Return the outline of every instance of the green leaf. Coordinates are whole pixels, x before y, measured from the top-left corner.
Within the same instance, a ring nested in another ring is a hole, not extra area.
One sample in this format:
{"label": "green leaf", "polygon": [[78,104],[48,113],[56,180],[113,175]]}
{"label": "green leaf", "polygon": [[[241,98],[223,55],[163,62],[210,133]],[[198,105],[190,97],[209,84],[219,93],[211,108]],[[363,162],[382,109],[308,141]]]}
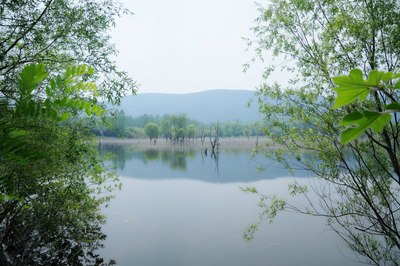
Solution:
{"label": "green leaf", "polygon": [[336,109],[341,107],[352,103],[359,99],[360,100],[364,101],[367,97],[369,95],[370,91],[369,87],[339,87],[334,89],[337,93],[338,94],[334,105],[333,108]]}
{"label": "green leaf", "polygon": [[46,88],[46,94],[47,96],[51,96],[51,89],[48,85]]}
{"label": "green leaf", "polygon": [[78,67],[78,73],[79,75],[83,75],[87,73],[86,69],[86,65],[84,64],[79,66]]}
{"label": "green leaf", "polygon": [[47,98],[44,103],[44,104],[46,108],[50,108],[51,104],[51,102],[49,98]]}
{"label": "green leaf", "polygon": [[81,103],[81,102],[79,99],[71,102],[71,107],[74,108],[78,108],[78,107]]}
{"label": "green leaf", "polygon": [[59,103],[61,107],[68,107],[67,104],[68,97],[63,97],[60,101],[60,103]]}
{"label": "green leaf", "polygon": [[396,102],[397,103],[393,103],[385,106],[385,109],[390,110],[400,111],[400,103]]}
{"label": "green leaf", "polygon": [[387,113],[381,113],[366,111],[363,112],[367,118],[369,125],[369,127],[377,133],[383,130],[386,125],[388,124],[391,119],[391,115]]}
{"label": "green leaf", "polygon": [[68,78],[71,76],[71,68],[68,66],[66,69],[65,77]]}
{"label": "green leaf", "polygon": [[71,98],[67,98],[65,103],[65,107],[73,107],[74,103],[74,100]]}
{"label": "green leaf", "polygon": [[63,121],[67,120],[70,116],[70,113],[66,112],[64,113],[60,116],[59,121]]}
{"label": "green leaf", "polygon": [[[361,70],[357,69],[353,69],[348,76],[341,76],[333,78],[333,82],[339,87],[333,89],[338,93],[335,103],[333,107],[335,109],[352,103],[357,100],[365,100],[369,94],[371,86],[375,86],[375,84],[371,84],[367,83],[363,80],[363,76]],[[375,72],[371,72],[370,77],[373,82],[381,75]]]}
{"label": "green leaf", "polygon": [[100,116],[103,115],[106,111],[106,110],[98,105],[96,105],[96,104],[92,106],[92,114],[93,112],[96,116]]}
{"label": "green leaf", "polygon": [[83,110],[86,106],[86,105],[88,102],[83,99],[82,100],[81,98],[80,103],[78,107],[78,109]]}
{"label": "green leaf", "polygon": [[50,84],[53,91],[56,90],[56,82],[52,79],[51,81],[50,79]]}
{"label": "green leaf", "polygon": [[91,108],[92,106],[91,102],[87,102],[85,107],[85,111],[87,115],[91,115],[92,112]]}
{"label": "green leaf", "polygon": [[77,67],[75,66],[73,66],[71,70],[71,75],[74,76],[77,74]]}
{"label": "green leaf", "polygon": [[97,91],[96,84],[92,82],[86,82],[83,86],[83,90],[94,92],[96,92]]}
{"label": "green leaf", "polygon": [[343,125],[355,125],[354,127],[350,127],[346,129],[342,132],[341,139],[342,144],[346,144],[355,139],[369,128],[370,128],[376,132],[382,131],[383,129],[390,120],[391,119],[391,115],[387,113],[372,112],[368,111],[364,111],[361,113],[353,113],[345,116],[340,124]]}
{"label": "green leaf", "polygon": [[20,72],[19,85],[22,93],[25,94],[30,94],[37,86],[37,85],[47,77],[48,73],[45,69],[45,68],[44,64],[30,64],[26,66],[25,66],[21,73]]}
{"label": "green leaf", "polygon": [[[377,70],[373,70],[369,72],[368,80],[366,82],[369,86],[374,87],[378,86],[380,83],[384,74],[385,73]],[[386,74],[388,74],[387,72]]]}
{"label": "green leaf", "polygon": [[88,74],[93,75],[94,73],[94,68],[91,66],[89,66],[88,69]]}
{"label": "green leaf", "polygon": [[383,80],[381,81],[388,81],[392,79],[393,79],[393,72],[389,71],[391,72],[387,72],[383,74],[381,79]]}
{"label": "green leaf", "polygon": [[358,120],[363,119],[363,115],[362,114],[358,112],[354,112],[347,115],[343,118],[339,125],[341,126],[345,126],[357,124],[357,121],[360,121]]}
{"label": "green leaf", "polygon": [[56,84],[55,88],[57,86],[62,87],[63,85],[63,79],[61,78],[62,77],[58,75],[55,80],[55,86]]}
{"label": "green leaf", "polygon": [[95,105],[92,107],[92,111],[96,116],[100,116],[100,110],[101,108],[99,106]]}

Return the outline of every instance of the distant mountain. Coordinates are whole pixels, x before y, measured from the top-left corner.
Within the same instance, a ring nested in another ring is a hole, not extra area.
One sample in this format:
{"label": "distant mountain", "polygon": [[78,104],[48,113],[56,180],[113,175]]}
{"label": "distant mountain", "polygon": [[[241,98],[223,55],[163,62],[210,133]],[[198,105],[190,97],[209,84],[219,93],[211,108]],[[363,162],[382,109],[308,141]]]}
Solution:
{"label": "distant mountain", "polygon": [[248,108],[248,104],[254,96],[255,92],[246,90],[211,90],[197,93],[179,94],[149,93],[141,94],[134,96],[129,96],[124,98],[121,103],[120,109],[124,110],[125,114],[136,117],[145,114],[153,115],[176,114],[186,114],[188,118],[204,123],[238,121],[245,123],[252,123],[260,120],[261,116],[258,113],[258,107],[256,102],[250,104]]}

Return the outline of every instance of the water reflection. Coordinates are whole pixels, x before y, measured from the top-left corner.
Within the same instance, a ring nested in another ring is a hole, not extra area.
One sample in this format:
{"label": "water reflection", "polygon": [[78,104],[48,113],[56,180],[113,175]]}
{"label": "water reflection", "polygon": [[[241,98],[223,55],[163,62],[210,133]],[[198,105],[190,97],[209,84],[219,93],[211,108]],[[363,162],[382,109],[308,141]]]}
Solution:
{"label": "water reflection", "polygon": [[126,150],[124,146],[111,144],[103,145],[99,144],[98,149],[100,156],[104,158],[109,160],[116,169],[124,169],[125,165],[126,155]]}
{"label": "water reflection", "polygon": [[[306,172],[295,172],[295,178],[279,164],[269,161],[260,155],[250,160],[250,151],[220,150],[218,161],[205,154],[205,149],[138,149],[134,147],[116,146],[103,147],[103,151],[115,151],[119,153],[113,159],[122,178],[123,189],[104,212],[109,219],[104,229],[108,236],[103,254],[105,258],[114,257],[119,265],[140,265],[144,266],[173,265],[238,265],[251,265],[255,266],[270,265],[324,265],[328,266],[341,265],[355,265],[342,254],[349,255],[344,248],[339,247],[336,236],[333,232],[326,232],[325,221],[314,217],[284,213],[278,217],[275,222],[261,227],[253,241],[245,242],[242,236],[247,226],[256,221],[260,210],[257,206],[258,199],[241,192],[240,187],[254,184],[263,193],[287,197],[287,185],[294,180],[301,184],[307,184]],[[255,171],[260,164],[266,169],[262,172]],[[298,204],[306,203],[299,200]]]}
{"label": "water reflection", "polygon": [[184,150],[174,149],[161,149],[163,150],[153,149],[137,150],[133,147],[118,145],[111,144],[109,145],[102,145],[99,150],[104,154],[109,152],[111,156],[110,159],[116,169],[120,170],[124,170],[126,161],[136,160],[146,164],[156,161],[168,166],[173,170],[187,171],[187,161],[192,160],[196,158],[196,151],[193,149]]}
{"label": "water reflection", "polygon": [[153,149],[148,149],[150,150],[145,150],[144,155],[144,161],[150,161],[157,160],[159,158],[160,154],[161,153],[157,150]]}
{"label": "water reflection", "polygon": [[[113,164],[122,176],[146,179],[167,179],[176,178],[202,180],[202,181],[223,183],[230,182],[251,182],[259,180],[290,176],[305,177],[310,175],[303,171],[290,172],[278,163],[267,159],[262,155],[257,155],[254,159],[250,159],[251,150],[220,150],[218,154],[212,156],[203,149],[187,148],[178,148],[174,147],[158,149],[154,148],[148,149],[139,149],[133,146],[114,145],[102,145],[101,150],[103,153],[110,152],[114,154],[111,160]],[[266,171],[256,171],[261,168]]]}

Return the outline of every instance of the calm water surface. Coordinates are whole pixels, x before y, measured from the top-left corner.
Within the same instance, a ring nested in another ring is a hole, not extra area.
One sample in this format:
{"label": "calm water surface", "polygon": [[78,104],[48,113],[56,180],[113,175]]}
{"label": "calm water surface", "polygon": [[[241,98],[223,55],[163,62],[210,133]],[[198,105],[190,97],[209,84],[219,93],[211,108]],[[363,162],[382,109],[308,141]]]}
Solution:
{"label": "calm water surface", "polygon": [[[244,193],[239,189],[245,186],[254,185],[262,192],[279,195],[283,197],[287,197],[287,185],[295,180],[301,183],[309,183],[306,173],[298,172],[294,177],[277,164],[258,155],[253,161],[249,159],[250,151],[221,152],[218,160],[211,158],[200,151],[193,150],[189,151],[171,150],[160,151],[154,150],[139,151],[132,148],[120,146],[108,146],[104,148],[116,153],[115,163],[122,178],[123,188],[103,212],[109,217],[103,231],[108,235],[102,255],[107,258],[115,258],[118,265],[137,265],[141,266],[158,265],[293,265],[357,265],[354,256],[347,251],[335,234],[328,230],[323,219],[292,213],[281,213],[272,224],[264,223],[256,234],[254,240],[247,242],[243,239],[243,233],[247,226],[257,221],[260,210],[257,206],[258,197]],[[255,170],[261,165],[266,169],[262,173]]]}

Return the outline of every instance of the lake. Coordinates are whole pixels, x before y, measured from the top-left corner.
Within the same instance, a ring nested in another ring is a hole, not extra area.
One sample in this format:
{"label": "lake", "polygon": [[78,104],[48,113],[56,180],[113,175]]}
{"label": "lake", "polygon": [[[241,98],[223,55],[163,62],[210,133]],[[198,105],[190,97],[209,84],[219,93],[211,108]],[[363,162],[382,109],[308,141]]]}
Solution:
{"label": "lake", "polygon": [[[199,149],[181,149],[177,147],[170,149],[136,149],[132,147],[120,145],[104,145],[102,149],[115,153],[114,163],[120,175],[123,185],[122,190],[117,192],[109,207],[102,212],[108,216],[104,231],[108,237],[100,254],[106,258],[114,258],[118,265],[137,265],[141,266],[170,265],[272,265],[358,265],[353,254],[349,252],[335,234],[326,227],[325,219],[287,212],[281,213],[272,224],[266,222],[260,226],[252,241],[243,240],[243,234],[247,226],[257,221],[260,210],[257,206],[258,196],[242,192],[240,188],[253,185],[266,194],[276,194],[286,199],[288,184],[295,181],[306,184],[312,180],[304,171],[291,174],[280,165],[259,155],[250,161],[250,150],[221,150],[217,160]],[[265,171],[256,171],[261,166]],[[298,204],[305,203],[298,199]]]}

